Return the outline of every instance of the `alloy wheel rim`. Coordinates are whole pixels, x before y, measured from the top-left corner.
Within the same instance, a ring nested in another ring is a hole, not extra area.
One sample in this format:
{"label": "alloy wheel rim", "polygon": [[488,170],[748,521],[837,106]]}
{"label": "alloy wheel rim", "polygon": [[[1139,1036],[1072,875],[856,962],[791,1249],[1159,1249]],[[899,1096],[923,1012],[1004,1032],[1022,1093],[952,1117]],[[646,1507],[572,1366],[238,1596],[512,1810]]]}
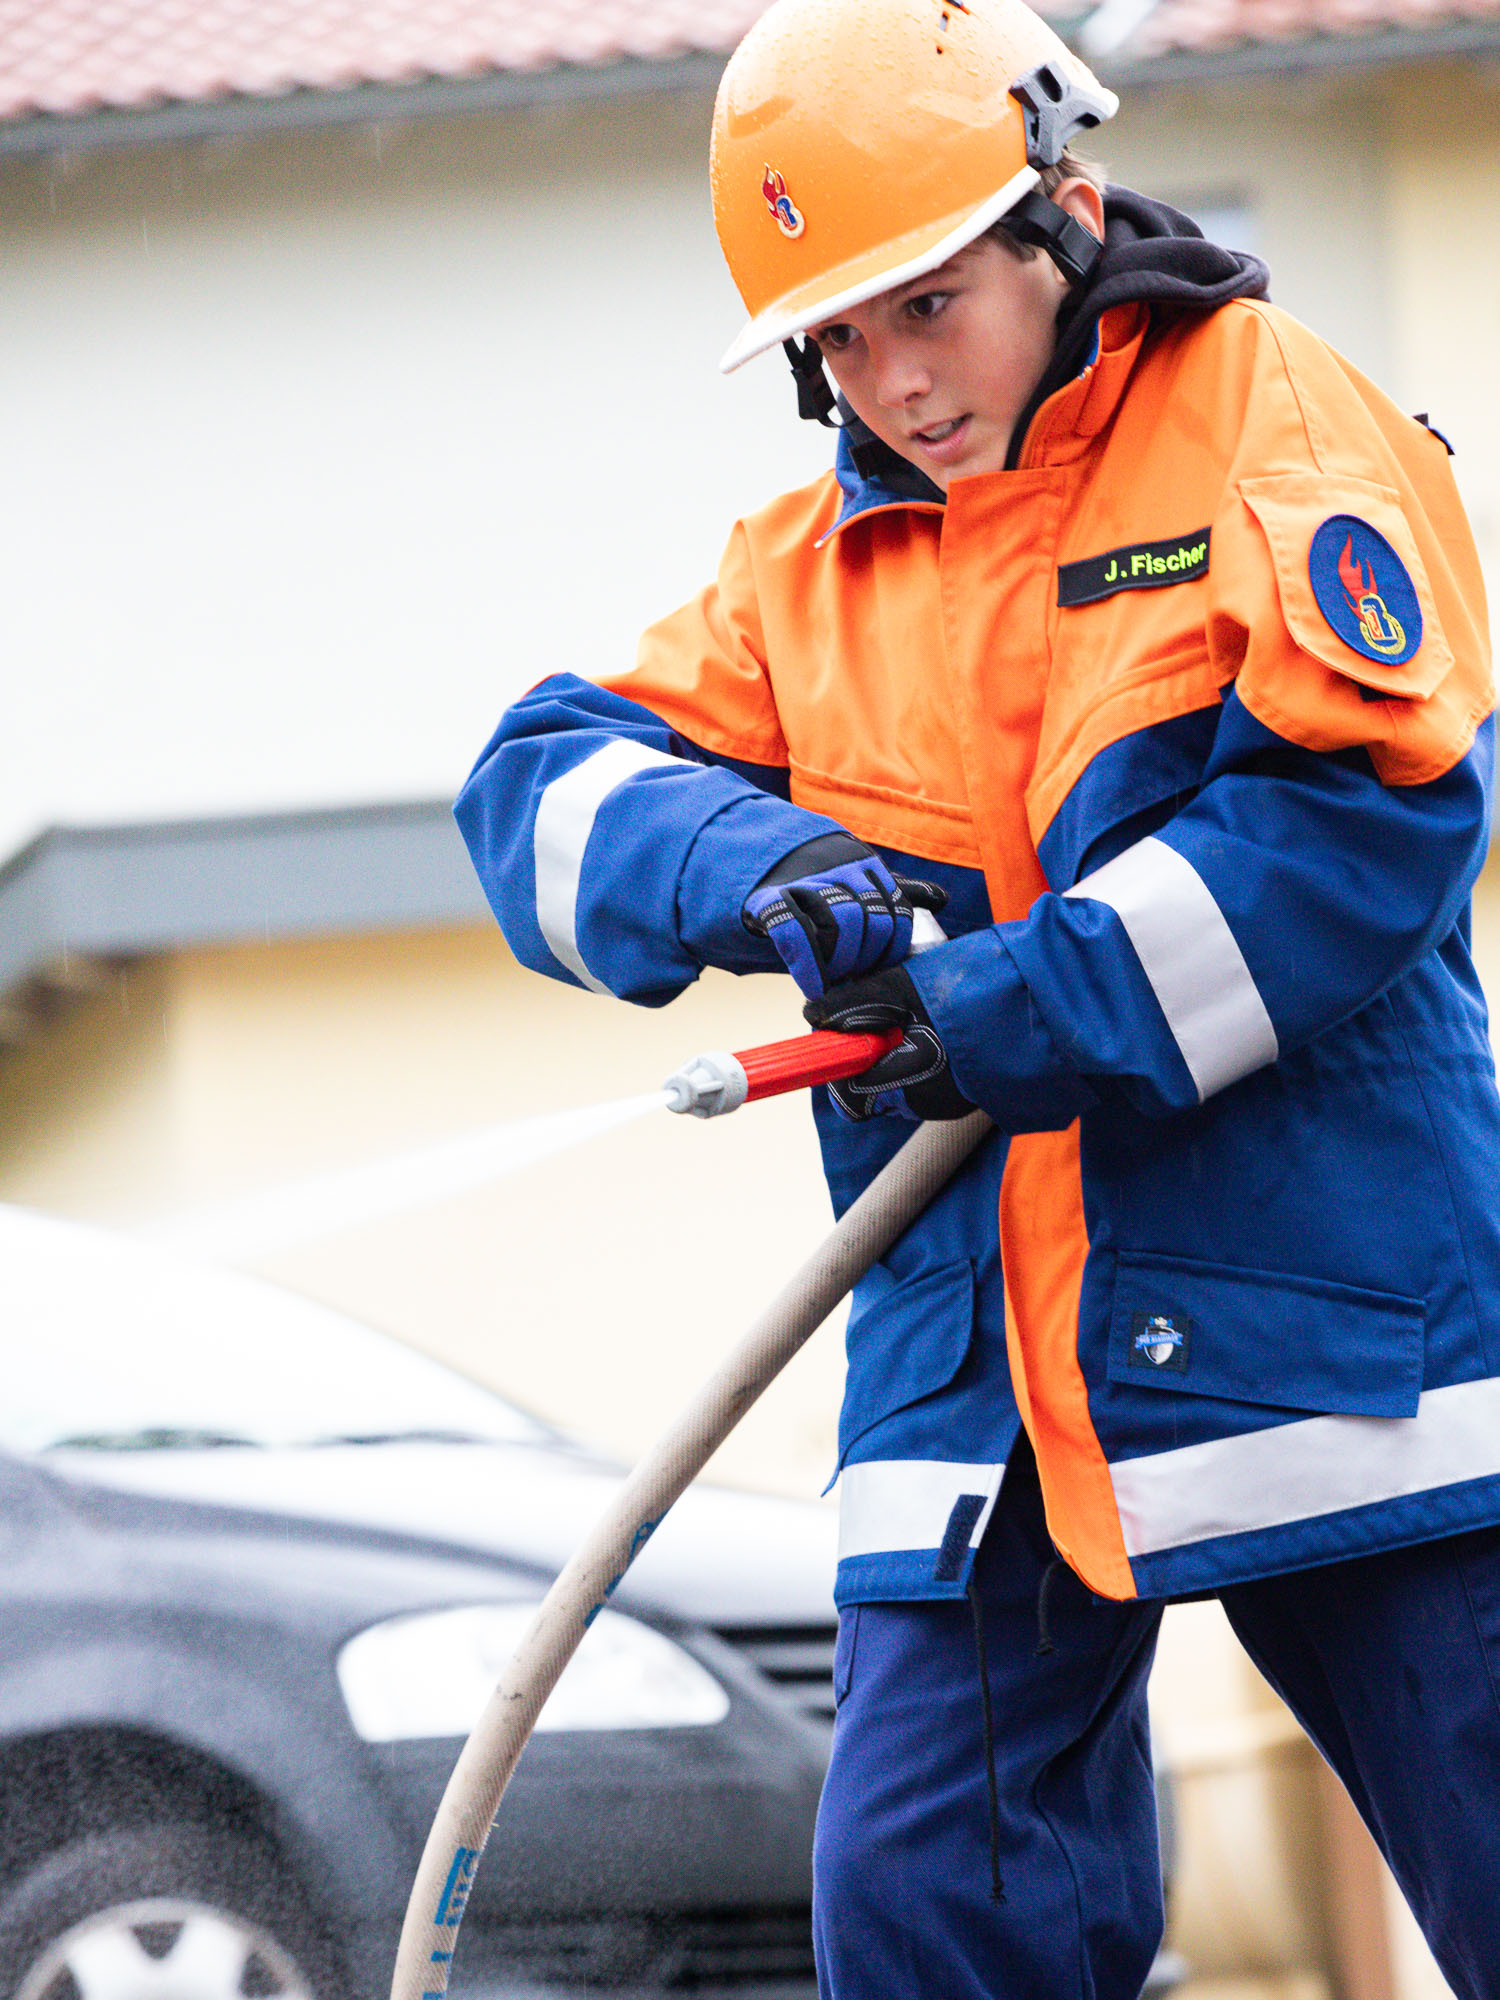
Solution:
{"label": "alloy wheel rim", "polygon": [[46,1948],[18,1985],[14,2000],[316,2000],[311,1987],[297,1964],[267,1931],[243,1918],[208,1904],[178,1897],[155,1897],[109,1906],[70,1927]]}

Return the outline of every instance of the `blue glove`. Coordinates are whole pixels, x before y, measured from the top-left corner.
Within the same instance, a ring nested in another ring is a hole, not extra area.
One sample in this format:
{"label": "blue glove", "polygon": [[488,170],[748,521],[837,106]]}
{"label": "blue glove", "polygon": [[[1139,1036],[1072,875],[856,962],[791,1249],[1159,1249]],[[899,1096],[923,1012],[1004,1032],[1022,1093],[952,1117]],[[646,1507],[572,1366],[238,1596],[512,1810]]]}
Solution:
{"label": "blue glove", "polygon": [[898,965],[846,982],[804,1006],[804,1016],[814,1028],[853,1032],[877,1032],[901,1027],[904,1037],[899,1046],[866,1071],[828,1086],[835,1104],[849,1118],[860,1123],[878,1114],[896,1113],[922,1120],[951,1120],[965,1116],[975,1108],[954,1082],[945,1049],[908,972]]}
{"label": "blue glove", "polygon": [[745,928],[769,940],[806,996],[816,999],[835,983],[904,959],[911,947],[913,905],[939,911],[947,896],[937,885],[894,876],[874,852],[850,835],[836,832],[804,844],[781,860],[747,896],[741,914]]}

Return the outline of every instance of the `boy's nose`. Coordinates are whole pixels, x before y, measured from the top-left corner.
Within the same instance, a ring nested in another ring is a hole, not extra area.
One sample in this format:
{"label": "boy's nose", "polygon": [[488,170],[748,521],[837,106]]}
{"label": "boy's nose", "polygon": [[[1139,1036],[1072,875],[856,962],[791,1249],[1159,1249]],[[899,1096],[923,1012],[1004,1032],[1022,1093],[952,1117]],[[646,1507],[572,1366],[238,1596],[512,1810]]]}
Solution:
{"label": "boy's nose", "polygon": [[898,409],[929,393],[932,385],[930,372],[921,357],[899,342],[882,344],[873,355],[876,397],[883,408]]}

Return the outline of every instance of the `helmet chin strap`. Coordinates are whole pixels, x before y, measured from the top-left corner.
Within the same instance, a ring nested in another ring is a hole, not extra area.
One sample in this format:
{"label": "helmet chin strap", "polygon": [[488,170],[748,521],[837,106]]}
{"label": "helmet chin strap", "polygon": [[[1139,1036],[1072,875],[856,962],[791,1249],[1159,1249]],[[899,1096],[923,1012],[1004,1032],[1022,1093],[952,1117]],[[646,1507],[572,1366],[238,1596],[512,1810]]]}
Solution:
{"label": "helmet chin strap", "polygon": [[1102,242],[1048,197],[1033,188],[999,220],[999,225],[1020,244],[1045,250],[1071,287],[1087,282],[1103,250]]}
{"label": "helmet chin strap", "polygon": [[835,419],[836,395],[826,376],[821,351],[810,337],[800,343],[793,337],[782,343],[792,369],[796,385],[799,418],[820,423],[825,427],[838,429],[843,427],[842,422]]}

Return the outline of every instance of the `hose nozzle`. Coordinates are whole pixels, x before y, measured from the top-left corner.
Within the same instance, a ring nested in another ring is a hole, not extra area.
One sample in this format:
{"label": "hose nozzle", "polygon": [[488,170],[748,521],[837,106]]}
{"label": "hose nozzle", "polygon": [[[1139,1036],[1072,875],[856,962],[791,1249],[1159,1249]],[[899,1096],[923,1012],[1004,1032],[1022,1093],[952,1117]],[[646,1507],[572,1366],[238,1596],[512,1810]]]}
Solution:
{"label": "hose nozzle", "polygon": [[705,1119],[736,1110],[744,1103],[861,1074],[902,1041],[901,1030],[855,1034],[822,1030],[734,1054],[715,1050],[698,1055],[667,1079],[664,1086],[670,1109]]}
{"label": "hose nozzle", "polygon": [[735,1110],[747,1100],[748,1078],[739,1057],[727,1052],[711,1051],[697,1055],[666,1079],[664,1086],[670,1110],[702,1118],[714,1117]]}

